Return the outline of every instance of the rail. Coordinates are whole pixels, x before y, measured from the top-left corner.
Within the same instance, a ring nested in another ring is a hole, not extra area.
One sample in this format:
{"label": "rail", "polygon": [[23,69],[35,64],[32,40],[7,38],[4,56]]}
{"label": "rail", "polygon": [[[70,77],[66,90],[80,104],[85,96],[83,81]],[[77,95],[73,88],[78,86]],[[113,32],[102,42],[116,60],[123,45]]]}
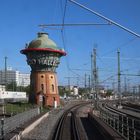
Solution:
{"label": "rail", "polygon": [[128,114],[124,112],[122,112],[109,106],[107,105],[109,104],[104,103],[100,103],[98,106],[98,108],[100,112],[100,118],[106,123],[110,126],[121,135],[124,139],[129,140],[140,140],[140,118],[134,117],[133,116]]}
{"label": "rail", "polygon": [[135,106],[137,105],[133,106],[131,103],[131,105],[127,104],[122,104],[123,108],[128,110],[140,113],[140,106]]}
{"label": "rail", "polygon": [[65,135],[64,130],[65,132],[65,128],[64,126],[66,122],[67,117],[70,117],[71,127],[71,136],[73,140],[83,140],[83,138],[81,138],[80,132],[78,128],[79,124],[79,121],[78,123],[77,119],[74,109],[78,108],[84,105],[85,105],[85,103],[83,104],[79,104],[72,107],[65,111],[59,120],[57,126],[56,125],[56,130],[52,139],[55,140],[61,140],[63,139],[63,135]]}

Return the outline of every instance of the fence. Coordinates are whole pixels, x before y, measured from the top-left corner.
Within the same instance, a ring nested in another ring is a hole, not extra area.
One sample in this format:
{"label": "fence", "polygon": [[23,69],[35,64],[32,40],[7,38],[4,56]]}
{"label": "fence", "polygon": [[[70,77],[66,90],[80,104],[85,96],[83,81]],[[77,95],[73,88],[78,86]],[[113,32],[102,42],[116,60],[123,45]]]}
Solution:
{"label": "fence", "polygon": [[0,128],[1,128],[0,135],[1,137],[14,130],[22,125],[26,122],[30,120],[34,117],[40,114],[39,108],[35,108],[33,109],[32,109],[22,113],[20,113],[12,117],[8,118],[3,118],[1,119]]}
{"label": "fence", "polygon": [[100,112],[100,117],[101,119],[115,130],[122,136],[127,140],[140,140],[140,119],[129,115],[124,113],[118,112],[114,110],[114,112],[112,112],[106,109],[100,105],[99,104],[98,108]]}

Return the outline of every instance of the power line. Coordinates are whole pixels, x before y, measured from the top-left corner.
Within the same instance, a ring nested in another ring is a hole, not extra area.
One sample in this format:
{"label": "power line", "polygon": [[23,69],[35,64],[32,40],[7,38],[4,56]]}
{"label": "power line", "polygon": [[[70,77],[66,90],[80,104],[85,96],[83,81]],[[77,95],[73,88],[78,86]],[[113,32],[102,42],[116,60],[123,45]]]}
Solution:
{"label": "power line", "polygon": [[114,21],[104,16],[97,12],[92,10],[89,8],[88,8],[85,6],[73,0],[68,0],[71,2],[75,4],[88,11],[92,13],[105,20],[112,24],[113,24],[122,29],[130,33],[131,34],[132,34],[137,37],[140,38],[140,35],[133,31],[129,29]]}
{"label": "power line", "polygon": [[132,76],[140,76],[140,74],[122,74],[121,72],[121,75]]}
{"label": "power line", "polygon": [[111,79],[117,75],[115,74],[116,75],[112,75],[106,79],[100,82],[101,83],[107,82],[106,81]]}
{"label": "power line", "polygon": [[63,17],[62,22],[63,26],[62,30],[63,30],[65,21],[66,10],[67,6],[67,0],[66,0],[65,4]]}
{"label": "power line", "polygon": [[131,43],[135,41],[136,39],[136,37],[132,39],[127,41],[127,42],[124,43],[113,49],[103,54],[103,56],[104,56],[111,53],[115,51],[115,53],[118,48],[119,48],[119,49],[125,46],[126,46]]}
{"label": "power line", "polygon": [[[43,27],[44,28],[52,26],[51,27],[57,26],[59,27],[70,26],[91,26],[95,25],[93,26],[100,25],[113,25],[110,23],[64,23],[64,17],[63,20],[62,24],[58,23],[59,24],[40,24],[39,27]],[[62,30],[62,29],[61,28],[61,30]]]}

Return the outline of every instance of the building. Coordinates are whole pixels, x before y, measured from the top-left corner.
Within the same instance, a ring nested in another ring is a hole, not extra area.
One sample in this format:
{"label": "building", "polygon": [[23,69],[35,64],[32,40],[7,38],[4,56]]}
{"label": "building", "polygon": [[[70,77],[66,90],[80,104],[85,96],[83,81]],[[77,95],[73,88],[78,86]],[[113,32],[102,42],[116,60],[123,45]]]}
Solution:
{"label": "building", "polygon": [[0,85],[0,92],[2,92],[6,90],[5,85]]}
{"label": "building", "polygon": [[27,94],[26,96],[26,92],[22,92],[12,91],[6,91],[5,85],[0,85],[0,103],[2,103],[6,101],[14,102],[19,101],[27,101],[28,99]]}
{"label": "building", "polygon": [[55,106],[60,105],[60,100],[58,92],[58,85],[57,80],[56,69],[58,66],[60,62],[60,57],[66,55],[65,51],[62,49],[58,48],[54,41],[53,41],[49,38],[47,33],[38,33],[38,37],[34,40],[29,43],[29,45],[26,45],[25,49],[21,50],[21,53],[27,56],[27,64],[30,65],[31,69],[31,93],[29,98],[30,102],[35,103],[39,105],[48,106]]}
{"label": "building", "polygon": [[11,70],[12,69],[7,69],[5,73],[5,70],[0,70],[0,84],[5,84],[5,83],[9,84],[13,82],[17,83],[18,85],[19,79],[19,71]]}
{"label": "building", "polygon": [[20,73],[20,72],[16,70],[12,70],[11,68],[9,69],[5,70],[7,71],[3,70],[0,70],[0,84],[3,85],[6,83],[9,84],[14,82],[18,85],[16,86],[25,86],[23,87],[30,85],[30,74]]}
{"label": "building", "polygon": [[26,86],[30,85],[30,74],[28,73],[19,73],[19,77],[18,84],[20,86],[26,87]]}
{"label": "building", "polygon": [[78,95],[78,88],[79,87],[75,86],[73,88],[73,93],[74,95]]}

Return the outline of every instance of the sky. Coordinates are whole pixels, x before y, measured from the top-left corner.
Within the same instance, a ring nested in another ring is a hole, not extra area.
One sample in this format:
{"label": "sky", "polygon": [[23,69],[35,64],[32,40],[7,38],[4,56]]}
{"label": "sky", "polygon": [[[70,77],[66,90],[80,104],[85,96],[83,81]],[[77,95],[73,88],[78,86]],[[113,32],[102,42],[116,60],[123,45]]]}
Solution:
{"label": "sky", "polygon": [[[106,21],[84,9],[78,6],[67,0],[67,4],[65,13],[64,17],[64,12],[66,0],[0,0],[0,46],[0,69],[4,69],[4,57],[7,56],[8,58],[7,62],[9,66],[24,73],[30,73],[30,68],[26,62],[26,57],[20,53],[20,49],[24,49],[26,43],[28,43],[37,37],[37,33],[42,31],[49,33],[49,38],[51,38],[60,48],[64,48],[67,53],[67,56],[61,58],[61,63],[57,69],[59,85],[66,85],[68,81],[67,77],[71,77],[71,85],[84,85],[85,72],[87,76],[91,74],[91,53],[93,52],[93,48],[96,48],[97,54],[97,65],[98,69],[99,81],[106,86],[111,86],[113,81],[115,84],[117,81],[117,50],[120,50],[121,73],[126,74],[126,76],[124,76],[121,76],[121,83],[123,87],[125,77],[126,77],[128,83],[132,85],[132,86],[140,84],[140,77],[136,76],[128,76],[128,74],[140,74],[140,38],[137,37],[125,31],[114,25],[75,26],[65,27],[61,31],[62,27],[49,27],[42,29],[37,25],[44,24],[69,23],[107,23]],[[130,29],[140,35],[140,15],[139,17],[140,9],[140,0],[77,0],[76,1],[91,9],[124,26],[125,27]],[[63,36],[61,35],[63,30]]]}

